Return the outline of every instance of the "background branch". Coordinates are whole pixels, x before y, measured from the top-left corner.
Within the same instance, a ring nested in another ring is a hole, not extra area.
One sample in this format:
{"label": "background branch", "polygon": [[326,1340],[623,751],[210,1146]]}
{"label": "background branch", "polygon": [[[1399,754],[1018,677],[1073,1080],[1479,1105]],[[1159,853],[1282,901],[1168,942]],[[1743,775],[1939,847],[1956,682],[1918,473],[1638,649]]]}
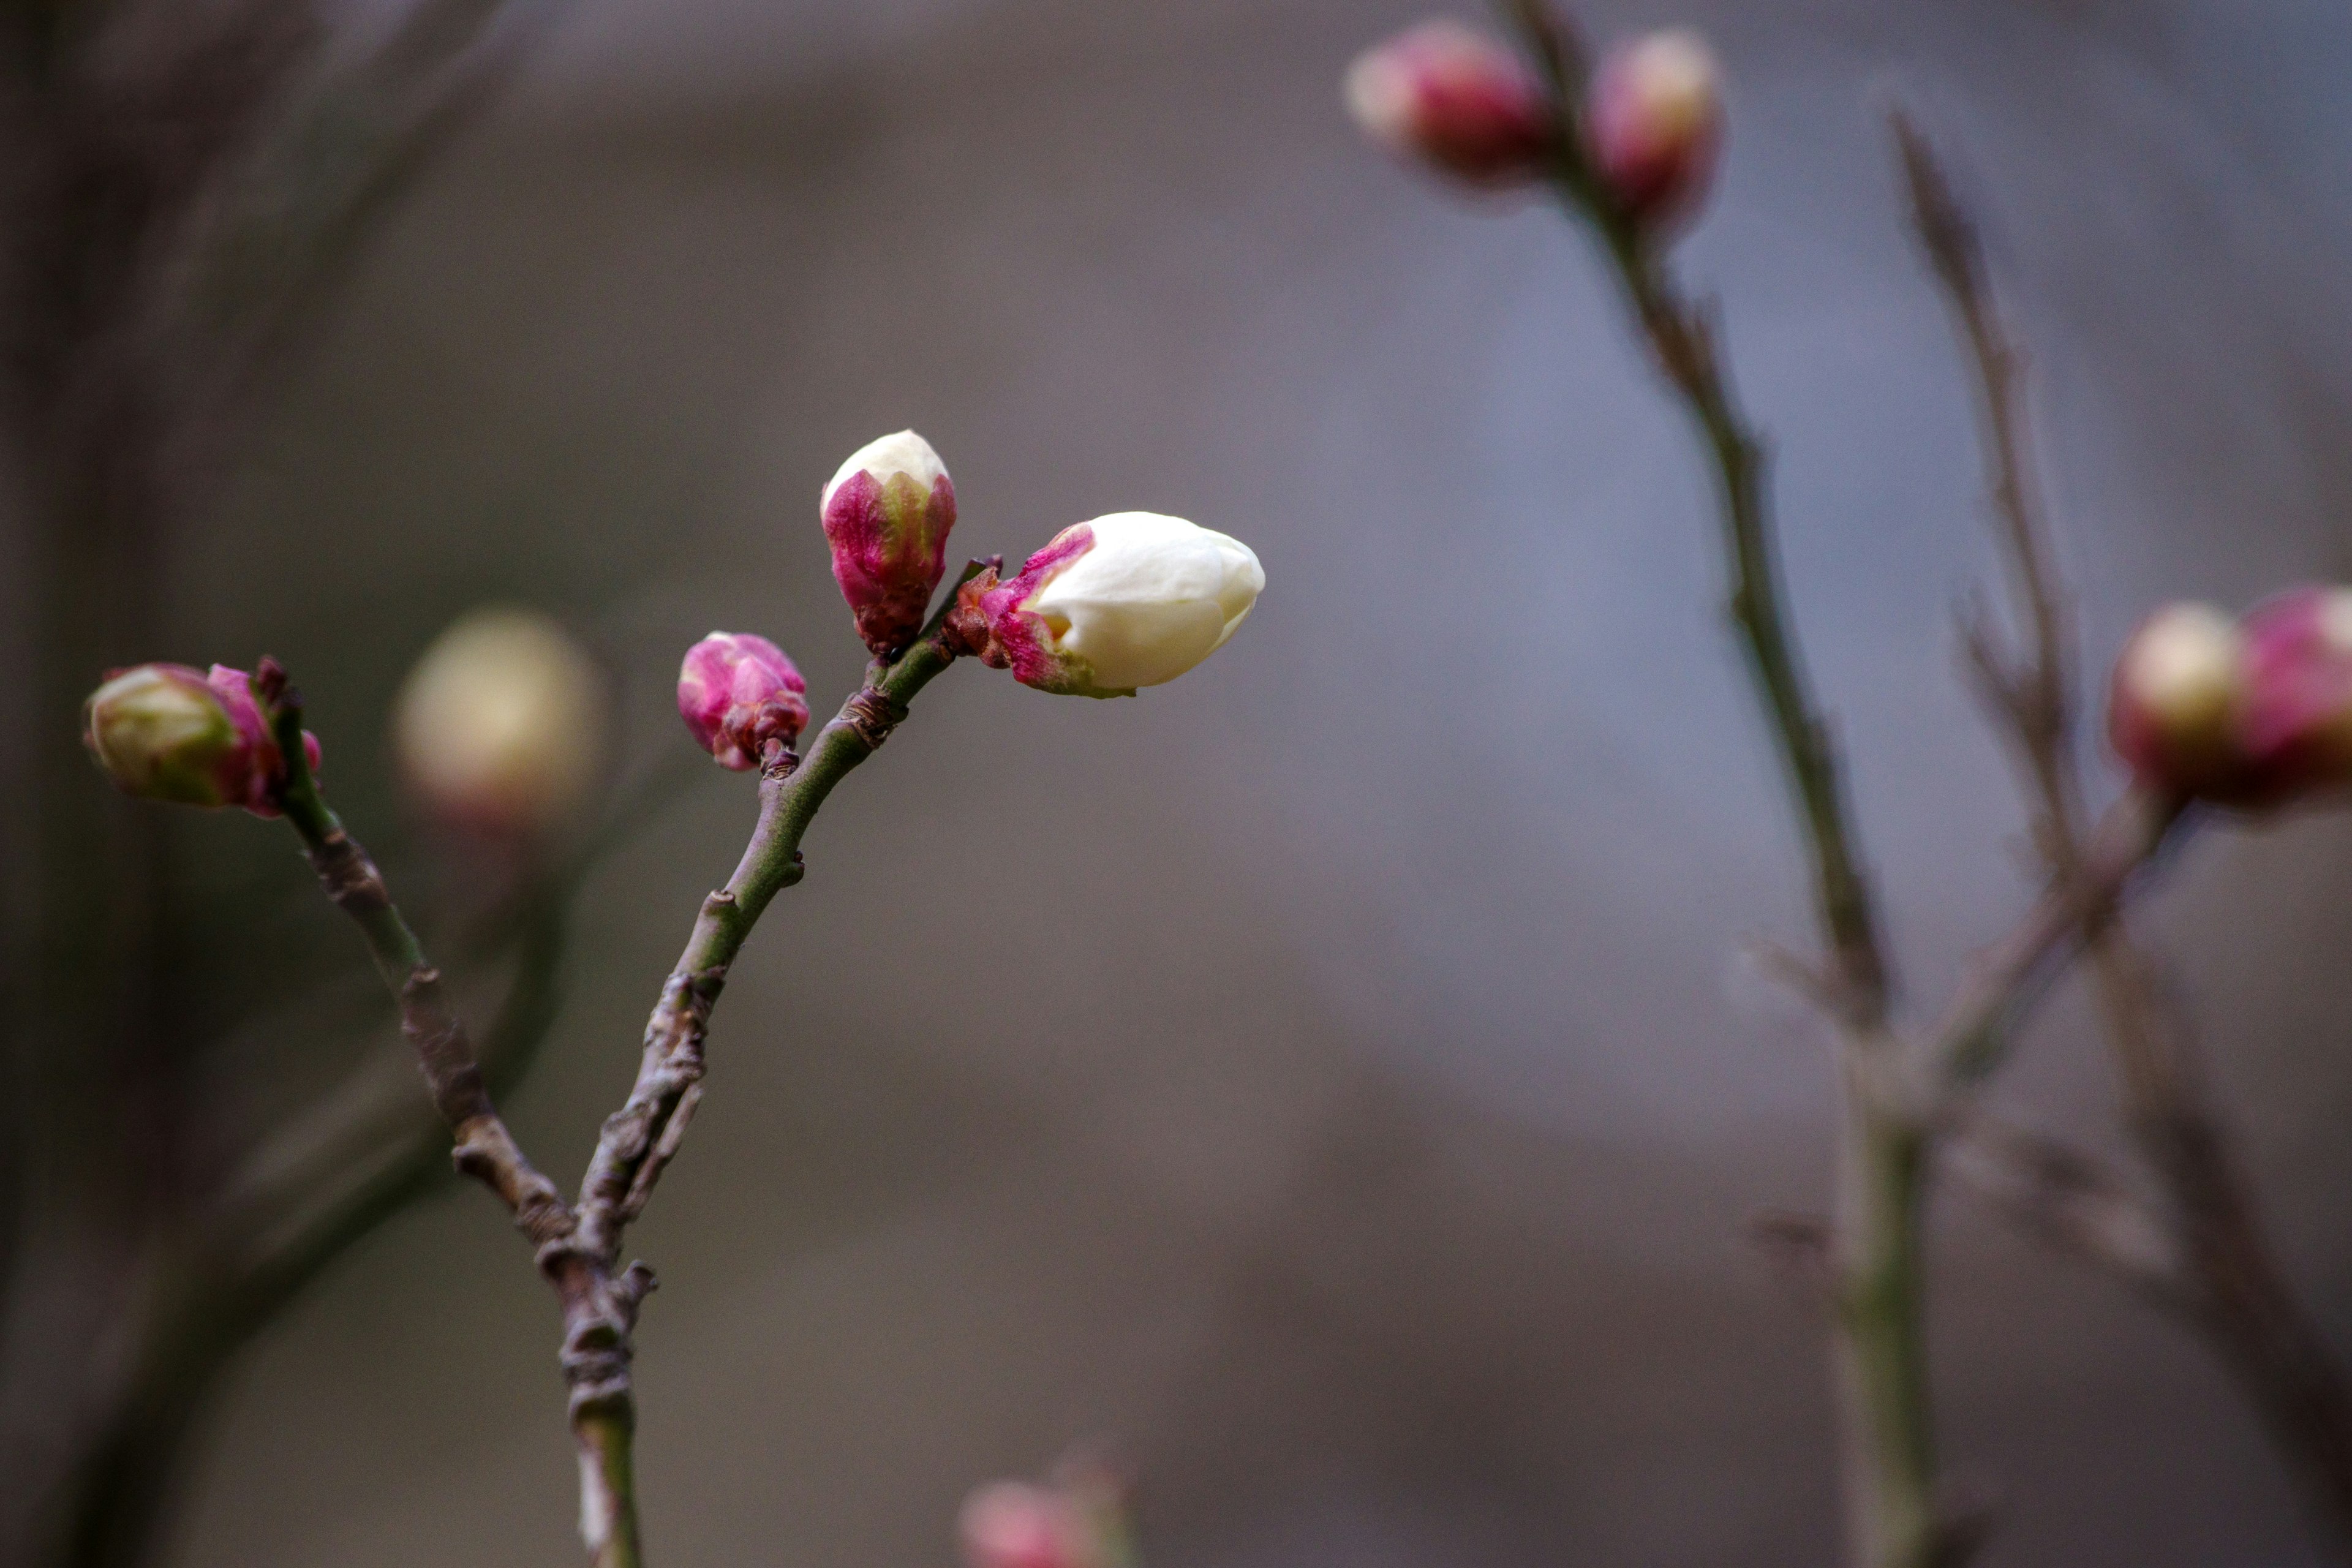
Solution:
{"label": "background branch", "polygon": [[[1917,234],[1951,307],[1976,379],[1993,505],[2029,643],[2022,662],[2000,660],[1981,630],[1969,642],[1984,686],[2029,782],[2042,825],[2036,837],[2054,883],[2053,916],[2070,919],[2088,955],[2109,1047],[2120,1071],[2131,1133],[2166,1195],[2163,1243],[2169,1265],[2187,1276],[2179,1288],[2147,1290],[2146,1235],[2125,1248],[2081,1245],[2099,1238],[2084,1206],[2114,1207],[2076,1183],[2081,1168],[2065,1161],[2025,1160],[2026,1173],[2056,1180],[2009,1185],[2011,1213],[2023,1213],[2039,1234],[2068,1237],[2152,1298],[2182,1312],[2233,1369],[2302,1482],[2338,1562],[2352,1562],[2352,1383],[2278,1267],[2260,1215],[2177,1008],[2168,1006],[2151,962],[2131,938],[2102,844],[2085,842],[2070,693],[2073,638],[2030,468],[2021,355],[2000,324],[1977,233],[1924,138],[1899,110],[1890,117]],[[2005,1038],[2011,1024],[2000,1022],[1980,1043]],[[1964,1058],[1982,1054],[1965,1037],[1955,1047]]]}
{"label": "background branch", "polygon": [[1888,1024],[1890,971],[1829,724],[1818,708],[1783,602],[1777,543],[1769,510],[1766,445],[1742,416],[1720,351],[1714,312],[1684,299],[1653,235],[1622,209],[1586,155],[1581,110],[1585,48],[1545,0],[1508,0],[1505,10],[1549,82],[1555,111],[1553,184],[1570,212],[1596,233],[1640,331],[1690,419],[1717,480],[1730,616],[1784,770],[1811,862],[1813,902],[1829,955],[1828,990],[1842,1040],[1843,1098],[1834,1258],[1850,1531],[1857,1559],[1876,1568],[1923,1568],[1956,1561],[1966,1548],[1940,1505],[1923,1328],[1922,1216],[1931,1150],[1928,1131],[1906,1097],[1887,1090],[1902,1079]]}

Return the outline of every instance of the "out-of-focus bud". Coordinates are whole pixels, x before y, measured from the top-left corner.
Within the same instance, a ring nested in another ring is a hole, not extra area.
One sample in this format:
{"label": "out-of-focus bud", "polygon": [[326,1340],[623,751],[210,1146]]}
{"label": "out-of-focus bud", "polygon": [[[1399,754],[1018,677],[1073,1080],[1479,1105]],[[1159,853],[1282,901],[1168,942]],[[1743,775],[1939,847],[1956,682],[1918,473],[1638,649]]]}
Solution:
{"label": "out-of-focus bud", "polygon": [[1151,513],[1116,513],[1064,530],[1012,580],[994,584],[983,576],[965,588],[986,625],[989,641],[982,656],[990,665],[1011,668],[1021,682],[1053,693],[1102,697],[1132,695],[1138,688],[1168,682],[1196,666],[1227,640],[1254,606],[1265,581],[1255,554],[1238,541],[1181,519]]}
{"label": "out-of-focus bud", "polygon": [[2210,605],[2182,603],[2167,605],[2150,615],[2126,643],[2111,677],[2108,726],[2110,742],[2144,787],[2172,795],[2227,799],[2243,795],[2249,786],[2241,728],[2250,697],[2246,640],[2239,627]]}
{"label": "out-of-focus bud", "polygon": [[1724,117],[1718,67],[1704,40],[1693,30],[1675,29],[1647,35],[1612,51],[1595,75],[1589,108],[1589,139],[1594,165],[1622,209],[1637,222],[1649,226],[1669,226],[1694,212],[1712,180],[1723,137]]}
{"label": "out-of-focus bud", "polygon": [[890,656],[911,642],[923,625],[929,600],[943,574],[946,540],[957,516],[952,482],[935,451],[923,438],[909,430],[881,437],[861,448],[845,462],[822,492],[821,511],[835,578],[855,616],[859,635],[877,656]]}
{"label": "out-of-focus bud", "polygon": [[[207,673],[176,664],[152,663],[112,673],[85,705],[85,741],[100,763],[122,791],[136,797],[206,807],[237,805],[264,817],[279,815],[275,797],[285,778],[283,757],[244,672],[215,665]],[[307,759],[315,767],[320,754],[316,736],[304,733]]]}
{"label": "out-of-focus bud", "polygon": [[2280,804],[2352,784],[2352,588],[2308,586],[2288,591],[2256,606],[2242,619],[2247,690],[2240,728],[2253,794],[2262,804]]}
{"label": "out-of-focus bud", "polygon": [[1347,73],[1344,89],[1347,106],[1360,129],[1375,142],[1474,184],[1500,188],[1538,179],[1554,148],[1555,122],[1552,108],[1541,86],[1517,57],[1498,42],[1452,18],[1428,21],[1359,56]]}
{"label": "out-of-focus bud", "polygon": [[1068,1500],[1053,1489],[1009,1480],[983,1487],[969,1496],[960,1514],[960,1534],[968,1568],[1094,1568],[1094,1559],[1080,1514]]}
{"label": "out-of-focus bud", "polygon": [[804,679],[790,659],[772,642],[756,635],[713,632],[689,649],[682,664],[678,686],[678,710],[699,744],[725,767],[740,772],[760,766],[765,742],[773,738],[790,749],[809,721]]}
{"label": "out-of-focus bud", "polygon": [[436,638],[410,672],[396,699],[393,718],[394,748],[404,777],[436,819],[476,832],[520,837],[558,827],[586,799],[604,767],[610,701],[606,683],[593,658],[559,623],[539,613],[514,607],[488,607],[467,614]]}
{"label": "out-of-focus bud", "polygon": [[960,1531],[968,1568],[1136,1568],[1130,1478],[1093,1458],[1077,1454],[1056,1466],[1052,1481],[1045,1487],[1006,1480],[982,1487],[969,1496],[961,1513]]}

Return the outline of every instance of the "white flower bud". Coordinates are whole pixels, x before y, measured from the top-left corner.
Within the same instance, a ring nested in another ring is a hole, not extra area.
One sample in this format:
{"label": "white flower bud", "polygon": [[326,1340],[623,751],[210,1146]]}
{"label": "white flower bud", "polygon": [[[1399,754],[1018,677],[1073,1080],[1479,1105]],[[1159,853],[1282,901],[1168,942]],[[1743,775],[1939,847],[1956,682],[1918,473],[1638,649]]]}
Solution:
{"label": "white flower bud", "polygon": [[403,686],[394,711],[394,744],[404,775],[436,817],[479,831],[522,836],[553,827],[582,803],[604,766],[609,702],[604,677],[590,656],[554,621],[532,611],[488,607],[470,613],[445,631],[421,658]]}
{"label": "white flower bud", "polygon": [[1108,697],[1171,680],[1195,667],[1226,641],[1253,607],[1265,579],[1255,555],[1241,542],[1181,519],[1146,512],[1116,513],[1066,530],[1027,563],[1020,575],[979,595],[1000,657],[1024,683],[1056,693]]}

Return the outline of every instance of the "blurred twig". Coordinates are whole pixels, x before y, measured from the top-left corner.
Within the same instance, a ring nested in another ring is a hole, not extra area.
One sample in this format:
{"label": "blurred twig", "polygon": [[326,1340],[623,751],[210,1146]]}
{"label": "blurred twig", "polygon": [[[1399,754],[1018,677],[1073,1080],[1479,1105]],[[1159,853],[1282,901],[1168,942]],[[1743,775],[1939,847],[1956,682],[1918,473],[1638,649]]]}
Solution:
{"label": "blurred twig", "polygon": [[1689,414],[1717,479],[1729,600],[1727,608],[1785,769],[1811,861],[1813,905],[1830,956],[1820,975],[1843,1045],[1841,1194],[1832,1261],[1846,1396],[1847,1477],[1858,1551],[1879,1568],[1923,1568],[1957,1560],[1958,1543],[1939,1507],[1922,1319],[1922,1214],[1930,1146],[1888,1023],[1890,972],[1829,725],[1818,706],[1784,607],[1777,542],[1769,511],[1765,443],[1741,415],[1723,361],[1713,308],[1686,300],[1651,236],[1619,206],[1587,157],[1580,109],[1586,53],[1570,25],[1541,0],[1509,0],[1505,10],[1550,81],[1556,115],[1554,184],[1569,208],[1596,233],[1654,360]]}
{"label": "blurred twig", "polygon": [[[2135,1222],[2132,1245],[2115,1247],[2113,1227],[2062,1222],[2083,1217],[2086,1194],[2064,1162],[2038,1162],[2063,1192],[2041,1183],[2037,1232],[2108,1267],[2202,1331],[2240,1377],[2331,1531],[2336,1559],[2352,1562],[2352,1388],[2330,1347],[2284,1278],[2185,1026],[2103,881],[2098,847],[2085,838],[2072,702],[2073,636],[2031,471],[2021,377],[2023,360],[2000,321],[1977,233],[1922,134],[1899,110],[1890,117],[1917,234],[1951,306],[1977,382],[1992,498],[2027,638],[2022,658],[2003,658],[1981,619],[1968,629],[1972,665],[2034,793],[2040,847],[2061,899],[2071,889],[2077,936],[2087,952],[2108,1042],[2124,1088],[2129,1130],[2167,1199],[2154,1237]],[[2160,1249],[2181,1279],[2150,1291],[2147,1258]]]}

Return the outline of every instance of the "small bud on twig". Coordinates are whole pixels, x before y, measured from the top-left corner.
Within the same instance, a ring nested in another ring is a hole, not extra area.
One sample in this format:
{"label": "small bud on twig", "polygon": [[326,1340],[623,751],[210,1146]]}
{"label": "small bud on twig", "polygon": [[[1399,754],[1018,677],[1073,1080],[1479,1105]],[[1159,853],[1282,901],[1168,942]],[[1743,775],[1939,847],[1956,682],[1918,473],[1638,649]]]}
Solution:
{"label": "small bud on twig", "polygon": [[1588,132],[1594,165],[1622,210],[1638,224],[1654,228],[1671,226],[1695,213],[1714,176],[1725,126],[1719,72],[1714,56],[1699,35],[1686,28],[1653,33],[1611,52],[1598,69],[1591,94]]}
{"label": "small bud on twig", "polygon": [[2256,795],[2271,804],[2340,790],[2352,782],[2352,588],[2305,585],[2256,605],[2242,619],[2248,686],[2242,730]]}
{"label": "small bud on twig", "polygon": [[[265,818],[279,815],[275,797],[285,778],[284,759],[245,672],[216,665],[207,673],[177,664],[152,663],[112,673],[86,703],[84,740],[99,763],[122,791],[138,798],[206,807],[236,805]],[[315,768],[320,754],[316,736],[304,732],[307,758]]]}
{"label": "small bud on twig", "polygon": [[2108,731],[2111,743],[2139,781],[2153,790],[2179,796],[2229,795],[2242,790],[2245,760],[2241,751],[2239,727],[2247,696],[2244,638],[2221,612],[2201,604],[2168,605],[2149,616],[2124,646],[2111,678]]}
{"label": "small bud on twig", "polygon": [[979,578],[965,588],[989,628],[984,661],[1012,670],[1022,683],[1053,693],[1102,697],[1132,695],[1138,688],[1166,683],[1198,665],[1228,639],[1252,609],[1265,583],[1255,553],[1236,540],[1178,518],[1142,512],[1115,513],[1066,529],[1025,563],[1018,576],[998,584]]}
{"label": "small bud on twig", "polygon": [[2158,611],[2133,635],[2117,661],[2111,684],[2110,742],[2143,784],[2175,795],[2254,809],[2274,808],[2352,786],[2352,589],[2312,585],[2292,589],[2257,605],[2233,625],[2205,605],[2174,605]]}
{"label": "small bud on twig", "polygon": [[804,679],[791,660],[772,642],[756,635],[713,632],[690,648],[683,660],[677,690],[678,710],[698,743],[727,769],[747,772],[761,765],[768,742],[779,742],[787,752],[809,721]]}
{"label": "small bud on twig", "polygon": [[392,726],[395,754],[404,780],[436,819],[478,832],[520,837],[559,826],[588,795],[604,763],[610,704],[604,679],[588,652],[555,620],[530,610],[499,606],[472,611],[440,634],[411,669],[395,700]]}
{"label": "small bud on twig", "polygon": [[877,657],[887,657],[905,647],[918,633],[944,570],[946,541],[957,516],[952,482],[933,447],[909,429],[879,438],[862,447],[845,463],[821,494],[821,518],[831,550],[834,574],[854,614],[860,636]]}
{"label": "small bud on twig", "polygon": [[1359,56],[1345,77],[1345,98],[1352,118],[1371,141],[1475,185],[1499,187],[1528,184],[1539,177],[1554,149],[1556,133],[1553,109],[1532,72],[1505,46],[1454,19],[1441,18],[1423,24]]}

